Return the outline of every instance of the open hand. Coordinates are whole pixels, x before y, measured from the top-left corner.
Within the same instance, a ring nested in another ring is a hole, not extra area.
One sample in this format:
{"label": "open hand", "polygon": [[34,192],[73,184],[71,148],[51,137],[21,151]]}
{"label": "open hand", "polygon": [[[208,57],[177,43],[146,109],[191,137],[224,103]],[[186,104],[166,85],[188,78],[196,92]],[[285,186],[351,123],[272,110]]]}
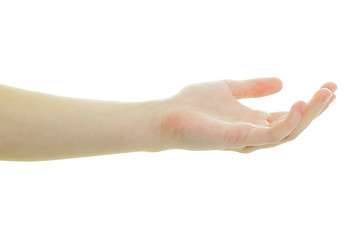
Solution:
{"label": "open hand", "polygon": [[230,150],[245,153],[249,153],[259,149],[273,147],[295,139],[316,118],[327,109],[330,103],[334,101],[336,97],[334,93],[337,88],[335,83],[329,82],[323,85],[314,95],[308,103],[301,101],[294,103],[289,112],[267,112],[252,109],[240,103],[237,99],[262,97],[279,92],[282,87],[282,82],[277,78],[257,78],[243,81],[231,80],[223,80],[193,84],[184,88],[176,95],[168,99],[170,104],[163,118],[162,126],[165,134],[168,138],[170,147],[191,150]]}

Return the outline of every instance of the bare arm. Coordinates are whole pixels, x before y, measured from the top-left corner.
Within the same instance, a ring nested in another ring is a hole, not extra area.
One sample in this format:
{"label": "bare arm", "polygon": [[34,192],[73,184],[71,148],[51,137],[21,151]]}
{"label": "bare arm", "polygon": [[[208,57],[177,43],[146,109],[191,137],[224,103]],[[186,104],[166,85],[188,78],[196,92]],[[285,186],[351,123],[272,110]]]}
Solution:
{"label": "bare arm", "polygon": [[121,102],[80,99],[58,96],[25,90],[4,85],[0,85],[0,159],[21,161],[61,159],[139,151],[160,151],[164,145],[160,136],[159,122],[165,106],[164,101],[132,102]]}
{"label": "bare arm", "polygon": [[243,153],[248,153],[261,149],[274,147],[293,140],[310,125],[312,121],[324,112],[335,99],[336,84],[331,82],[325,83],[307,103],[300,101],[294,103],[289,111],[277,112],[268,112],[252,109],[237,101],[246,98],[262,97],[279,92],[283,86],[278,78],[260,78],[240,81],[236,80],[222,80],[195,84],[184,87],[178,94],[166,99],[143,102],[124,102],[81,99],[57,96],[0,85],[0,159],[22,161],[59,159],[142,151],[154,152],[170,149],[203,150],[228,150]]}

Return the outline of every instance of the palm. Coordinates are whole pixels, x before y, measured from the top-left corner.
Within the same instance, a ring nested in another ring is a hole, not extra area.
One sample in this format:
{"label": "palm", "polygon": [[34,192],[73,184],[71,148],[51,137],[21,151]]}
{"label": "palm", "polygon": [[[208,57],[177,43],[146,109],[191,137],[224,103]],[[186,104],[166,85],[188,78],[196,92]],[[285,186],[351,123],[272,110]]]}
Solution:
{"label": "palm", "polygon": [[[234,122],[247,122],[259,125],[268,125],[268,114],[265,112],[252,109],[242,104],[234,97],[225,81],[217,81],[215,82],[210,82],[203,84],[197,84],[191,85],[181,91],[178,96],[182,103],[192,109],[194,114],[208,114],[209,117],[216,118],[223,121]],[[205,121],[207,120],[199,117],[199,121]]]}
{"label": "palm", "polygon": [[[196,150],[223,149],[243,151],[254,146],[260,146],[267,147],[278,143],[278,141],[273,141],[271,135],[275,135],[274,139],[281,135],[281,139],[290,134],[295,129],[288,129],[282,130],[280,123],[287,119],[289,112],[282,112],[270,113],[252,109],[240,103],[237,99],[248,97],[255,97],[264,96],[275,93],[281,89],[281,82],[278,80],[265,81],[265,85],[260,84],[248,81],[249,86],[239,88],[233,83],[240,83],[230,80],[194,84],[186,87],[172,98],[172,104],[166,119],[166,123],[167,127],[176,139],[180,148]],[[299,102],[293,105],[292,111],[299,109],[303,102]],[[264,135],[269,135],[269,141],[261,142],[261,138],[266,136]],[[280,133],[275,132],[276,128]],[[251,129],[251,135],[248,134]]]}

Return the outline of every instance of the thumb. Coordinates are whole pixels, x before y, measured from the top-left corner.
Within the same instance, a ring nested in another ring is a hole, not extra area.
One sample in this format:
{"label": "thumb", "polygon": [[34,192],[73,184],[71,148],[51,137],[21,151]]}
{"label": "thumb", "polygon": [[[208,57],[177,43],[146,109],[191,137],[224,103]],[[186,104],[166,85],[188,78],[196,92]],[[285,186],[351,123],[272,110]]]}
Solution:
{"label": "thumb", "polygon": [[228,84],[232,94],[238,99],[243,98],[254,98],[266,96],[279,92],[282,88],[282,83],[280,79],[273,77],[269,78],[258,78],[246,80],[226,80],[224,81]]}

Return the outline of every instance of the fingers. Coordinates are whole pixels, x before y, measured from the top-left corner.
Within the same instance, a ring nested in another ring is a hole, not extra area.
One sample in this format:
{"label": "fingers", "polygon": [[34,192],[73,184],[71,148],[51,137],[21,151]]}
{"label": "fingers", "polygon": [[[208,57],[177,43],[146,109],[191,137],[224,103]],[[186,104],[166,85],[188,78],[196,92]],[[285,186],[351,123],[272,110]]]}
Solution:
{"label": "fingers", "polygon": [[321,115],[329,106],[336,98],[336,96],[334,93],[326,106],[325,106],[319,115]]}
{"label": "fingers", "polygon": [[280,79],[272,77],[273,78],[258,78],[246,80],[224,80],[228,85],[233,96],[234,96],[238,99],[243,98],[254,98],[261,97],[273,94],[279,92],[282,88],[282,83]]}
{"label": "fingers", "polygon": [[301,101],[294,104],[289,112],[285,118],[281,120],[269,127],[264,126],[251,129],[245,139],[245,145],[250,146],[254,146],[272,144],[276,144],[284,138],[294,131],[300,122],[301,118],[301,113],[305,106],[304,102]]}
{"label": "fingers", "polygon": [[317,91],[310,101],[308,103],[305,108],[301,122],[297,128],[285,139],[283,140],[288,141],[295,139],[302,131],[304,131],[310,124],[322,111],[327,105],[333,94],[332,93],[328,88],[321,88],[321,89]]}
{"label": "fingers", "polygon": [[319,89],[323,88],[327,88],[332,92],[334,93],[337,89],[337,85],[335,83],[331,82],[326,82],[328,83],[323,84],[321,88]]}
{"label": "fingers", "polygon": [[[259,146],[249,146],[238,150],[238,152],[245,153],[250,153],[260,149],[274,147],[295,139],[315,118],[323,113],[336,98],[336,95],[333,93],[338,89],[335,83],[330,82],[325,84],[324,84],[318,92],[316,92],[312,99],[309,102],[306,107],[306,110],[304,111],[302,119],[297,129],[294,130],[290,135],[283,139],[278,143],[274,144]],[[320,102],[330,93],[326,89],[330,90],[332,95],[329,101],[325,105]],[[281,115],[287,112],[279,112],[277,113],[271,113],[269,119],[274,118],[273,121],[279,116],[281,119]]]}
{"label": "fingers", "polygon": [[332,82],[327,82],[329,83],[325,83],[321,88],[328,88],[333,94],[328,103],[323,109],[318,116],[322,114],[329,106],[336,98],[336,95],[334,94],[337,89],[337,85],[336,84]]}
{"label": "fingers", "polygon": [[[284,111],[280,112],[274,112],[269,114],[268,121],[271,123],[285,116],[288,112]],[[326,82],[328,83],[323,84],[321,88],[328,88],[333,93],[337,90],[337,86],[335,83],[331,82]],[[331,98],[325,108],[323,108],[320,114],[324,112],[333,101],[334,101],[336,97],[337,96],[333,94]]]}

